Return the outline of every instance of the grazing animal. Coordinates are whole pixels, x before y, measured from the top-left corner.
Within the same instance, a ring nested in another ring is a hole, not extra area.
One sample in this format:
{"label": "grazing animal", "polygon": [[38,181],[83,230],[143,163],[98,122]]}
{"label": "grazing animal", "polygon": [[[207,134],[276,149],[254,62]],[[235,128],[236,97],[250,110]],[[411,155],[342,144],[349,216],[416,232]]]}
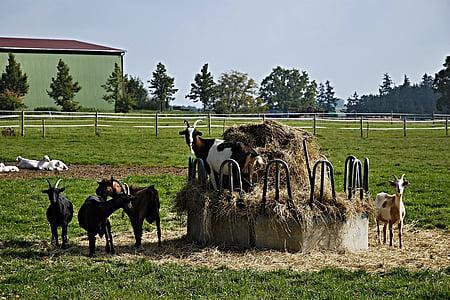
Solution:
{"label": "grazing animal", "polygon": [[96,235],[98,234],[101,238],[105,234],[106,244],[105,250],[108,253],[114,254],[115,252],[113,243],[110,223],[107,219],[112,213],[118,209],[127,207],[134,198],[135,197],[122,193],[120,194],[114,194],[112,199],[108,201],[96,196],[89,196],[81,207],[78,213],[78,221],[80,226],[88,232],[89,246],[89,256],[94,256],[95,252]]}
{"label": "grazing animal", "polygon": [[104,179],[98,182],[98,186],[96,190],[97,195],[105,199],[109,196],[113,196],[115,194],[124,193],[128,193],[135,197],[131,203],[132,207],[125,207],[123,211],[127,214],[132,225],[135,238],[135,246],[138,250],[141,246],[142,235],[143,229],[142,230],[144,219],[150,224],[154,222],[156,223],[158,241],[158,245],[161,246],[161,238],[160,217],[159,208],[160,210],[159,192],[154,188],[154,184],[148,187],[128,187],[126,184],[122,185],[112,177],[109,179]]}
{"label": "grazing animal", "polygon": [[[185,120],[186,128],[185,130],[179,132],[179,134],[185,136],[186,143],[189,147],[191,151],[197,158],[201,158],[206,163],[205,166],[206,171],[210,176],[211,182],[215,191],[217,188],[217,180],[216,174],[220,172],[220,167],[225,160],[230,159],[236,160],[240,167],[243,179],[248,181],[250,186],[255,164],[263,165],[263,160],[253,148],[246,144],[241,142],[226,141],[218,139],[205,139],[201,137],[202,133],[195,128],[198,122],[203,120],[197,120],[191,128],[187,120]],[[224,168],[224,175],[228,175],[228,168]]]}
{"label": "grazing animal", "polygon": [[19,172],[19,168],[15,166],[5,166],[4,163],[0,163],[0,172]]}
{"label": "grazing animal", "polygon": [[406,212],[403,202],[403,196],[404,190],[410,183],[404,178],[405,174],[403,174],[400,179],[393,175],[395,181],[390,181],[390,184],[395,187],[396,191],[395,195],[390,195],[384,192],[377,194],[375,202],[376,213],[377,231],[378,242],[381,244],[379,223],[383,221],[383,243],[386,243],[386,228],[389,224],[390,241],[389,245],[392,246],[393,238],[393,225],[398,224],[399,238],[399,247],[402,248],[402,232],[403,222]]}
{"label": "grazing animal", "polygon": [[51,183],[47,178],[48,185],[48,189],[41,192],[47,194],[50,201],[50,204],[48,208],[46,213],[48,222],[50,223],[52,236],[51,243],[54,246],[59,246],[58,237],[58,227],[62,228],[61,238],[62,236],[62,248],[65,249],[69,246],[68,245],[67,228],[73,217],[73,206],[71,202],[63,195],[60,193],[64,192],[65,188],[57,188],[62,179],[59,179],[53,187]]}

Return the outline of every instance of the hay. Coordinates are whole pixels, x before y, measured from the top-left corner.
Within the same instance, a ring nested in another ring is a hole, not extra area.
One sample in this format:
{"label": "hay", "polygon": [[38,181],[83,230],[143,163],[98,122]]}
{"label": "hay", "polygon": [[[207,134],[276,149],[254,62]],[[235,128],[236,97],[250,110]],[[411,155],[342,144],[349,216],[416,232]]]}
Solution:
{"label": "hay", "polygon": [[[188,212],[204,216],[208,215],[217,220],[221,219],[246,218],[250,224],[262,213],[270,218],[272,222],[278,223],[289,234],[288,224],[293,220],[304,228],[318,223],[329,224],[334,220],[344,221],[356,214],[360,215],[369,213],[372,209],[369,205],[370,201],[362,201],[358,199],[347,200],[344,193],[337,194],[336,200],[332,198],[331,185],[327,184],[324,193],[324,199],[309,205],[310,185],[307,165],[303,149],[303,139],[307,142],[311,168],[319,159],[326,159],[320,152],[319,147],[314,136],[303,130],[294,128],[271,121],[267,121],[260,124],[242,125],[229,128],[224,134],[224,139],[245,142],[254,147],[263,158],[266,163],[276,158],[284,160],[288,165],[290,170],[293,199],[289,199],[286,187],[286,174],[282,170],[279,199],[275,201],[275,194],[273,184],[275,171],[269,172],[269,188],[267,193],[265,209],[263,211],[261,204],[263,189],[264,169],[256,170],[258,175],[255,186],[251,192],[240,195],[236,193],[230,194],[227,190],[222,194],[216,191],[206,190],[202,188],[196,180],[190,182],[178,193],[174,202],[175,211],[179,214]],[[319,199],[320,177],[316,180],[315,197]],[[329,230],[334,230],[330,226]]]}

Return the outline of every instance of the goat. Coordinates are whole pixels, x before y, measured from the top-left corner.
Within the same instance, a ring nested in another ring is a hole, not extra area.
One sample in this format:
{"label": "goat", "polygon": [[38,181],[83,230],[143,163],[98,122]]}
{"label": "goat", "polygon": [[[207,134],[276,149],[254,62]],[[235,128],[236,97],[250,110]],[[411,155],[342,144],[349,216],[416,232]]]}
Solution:
{"label": "goat", "polygon": [[392,246],[393,238],[393,225],[398,223],[399,239],[399,247],[402,248],[402,232],[403,222],[406,212],[403,202],[403,196],[404,190],[410,183],[404,178],[405,174],[403,174],[399,180],[394,174],[393,176],[396,181],[390,181],[390,184],[395,187],[396,191],[395,195],[390,195],[384,192],[377,194],[375,202],[376,215],[377,231],[378,243],[381,243],[379,223],[383,221],[383,243],[386,244],[386,229],[388,223],[389,225],[390,241],[389,245]]}
{"label": "goat", "polygon": [[108,218],[115,210],[129,206],[134,197],[123,193],[119,194],[114,193],[113,197],[110,201],[106,201],[100,197],[94,196],[89,196],[81,207],[78,213],[78,221],[80,226],[88,232],[89,246],[89,255],[90,257],[94,256],[95,252],[96,235],[98,234],[101,238],[105,234],[106,244],[105,249],[107,253],[115,254],[111,231],[111,226]]}
{"label": "goat", "polygon": [[39,161],[30,159],[27,159],[20,156],[17,156],[16,160],[18,169],[19,168],[26,169],[37,169],[38,167]]}
{"label": "goat", "polygon": [[[253,148],[248,145],[241,142],[226,141],[218,139],[205,139],[201,137],[202,133],[196,129],[197,123],[203,120],[196,120],[192,128],[185,119],[186,129],[178,133],[185,136],[186,143],[189,147],[191,151],[197,158],[201,158],[206,163],[205,166],[206,172],[209,173],[212,185],[215,190],[217,189],[217,184],[216,173],[218,174],[220,170],[220,167],[225,160],[230,159],[236,160],[240,167],[244,180],[247,176],[250,183],[253,175],[253,169],[256,163],[263,165],[263,160]],[[229,173],[226,167],[224,171],[225,176]]]}
{"label": "goat", "polygon": [[61,182],[61,178],[57,182],[53,188],[51,183],[47,178],[48,186],[49,186],[47,190],[43,190],[42,192],[47,194],[50,201],[50,204],[48,208],[46,213],[48,222],[50,223],[52,236],[51,243],[54,246],[59,246],[58,237],[58,227],[62,228],[61,238],[62,236],[62,249],[66,249],[68,246],[67,228],[73,217],[73,206],[71,202],[63,195],[60,193],[64,192],[65,188],[58,188],[58,184]]}
{"label": "goat", "polygon": [[[138,250],[141,246],[142,234],[143,230],[142,229],[144,220],[145,218],[150,225],[154,221],[156,222],[158,245],[161,246],[161,238],[160,217],[159,208],[160,210],[159,192],[154,188],[154,184],[148,187],[128,187],[126,184],[122,185],[111,176],[111,180],[103,179],[98,182],[98,186],[96,190],[97,195],[103,198],[119,193],[129,193],[136,198],[131,202],[132,206],[131,208],[127,207],[123,209],[128,216],[132,225],[135,238],[135,246]],[[124,187],[129,190],[123,190]]]}
{"label": "goat", "polygon": [[48,155],[44,155],[43,159],[38,162],[37,169],[42,170],[51,170],[49,171],[58,170],[56,171],[68,170],[68,167],[62,161],[58,160],[51,160]]}
{"label": "goat", "polygon": [[19,172],[19,168],[15,166],[5,166],[4,163],[0,163],[0,172]]}

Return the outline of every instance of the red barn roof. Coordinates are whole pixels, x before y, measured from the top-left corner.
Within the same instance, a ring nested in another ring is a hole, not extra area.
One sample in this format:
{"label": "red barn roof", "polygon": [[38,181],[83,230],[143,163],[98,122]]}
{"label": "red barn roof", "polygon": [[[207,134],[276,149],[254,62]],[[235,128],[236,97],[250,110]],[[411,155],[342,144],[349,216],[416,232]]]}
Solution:
{"label": "red barn roof", "polygon": [[79,41],[75,40],[49,39],[21,38],[0,37],[0,50],[4,49],[13,50],[29,50],[52,51],[97,52],[125,53],[124,50]]}

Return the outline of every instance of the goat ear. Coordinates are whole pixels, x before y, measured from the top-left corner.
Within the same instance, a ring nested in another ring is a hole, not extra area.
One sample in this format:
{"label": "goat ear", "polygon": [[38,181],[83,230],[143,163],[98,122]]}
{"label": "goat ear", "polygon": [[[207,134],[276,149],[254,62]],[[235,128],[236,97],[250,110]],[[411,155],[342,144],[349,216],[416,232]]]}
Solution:
{"label": "goat ear", "polygon": [[202,132],[198,131],[197,130],[197,135],[202,136]]}
{"label": "goat ear", "polygon": [[185,135],[186,130],[182,130],[184,131],[179,131],[179,135]]}
{"label": "goat ear", "polygon": [[396,182],[394,181],[389,181],[390,185],[392,186],[396,186]]}
{"label": "goat ear", "polygon": [[48,193],[49,190],[42,190],[42,193]]}
{"label": "goat ear", "polygon": [[65,187],[63,187],[59,189],[59,192],[64,192],[65,191]]}
{"label": "goat ear", "polygon": [[405,187],[410,185],[409,181],[408,180],[404,180],[403,185]]}

